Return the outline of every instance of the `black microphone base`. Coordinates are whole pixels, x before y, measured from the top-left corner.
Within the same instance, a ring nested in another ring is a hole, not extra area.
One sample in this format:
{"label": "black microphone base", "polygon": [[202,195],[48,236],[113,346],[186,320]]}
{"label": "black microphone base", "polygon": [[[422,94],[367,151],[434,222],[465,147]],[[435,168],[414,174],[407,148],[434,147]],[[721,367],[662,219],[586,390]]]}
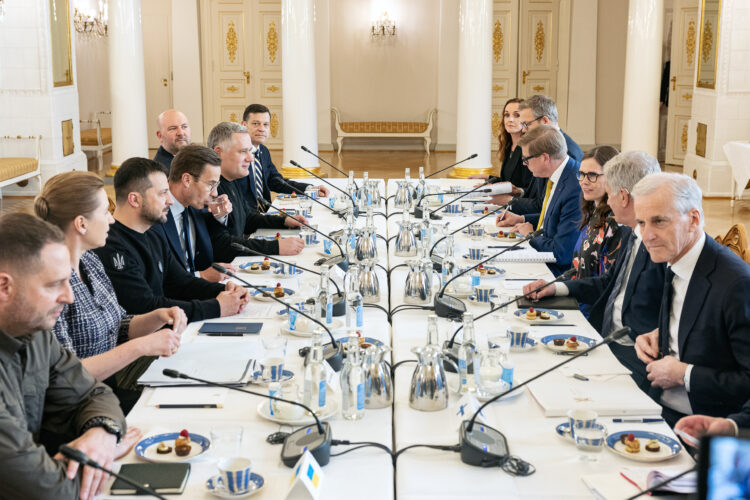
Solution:
{"label": "black microphone base", "polygon": [[331,367],[335,372],[339,372],[343,365],[343,347],[341,342],[337,342],[337,346],[338,347],[334,348],[332,343],[328,343],[323,345],[323,355],[324,359]]}
{"label": "black microphone base", "polygon": [[330,460],[331,436],[331,430],[328,422],[322,422],[324,434],[320,434],[316,424],[309,425],[292,433],[285,439],[281,453],[281,459],[284,465],[291,468],[297,463],[306,450],[310,451],[320,466],[324,466],[328,464]]}
{"label": "black microphone base", "polygon": [[[332,316],[337,317],[344,316],[346,303],[345,298],[343,292],[333,294],[333,299]],[[321,317],[325,317],[324,311],[321,311]]]}
{"label": "black microphone base", "polygon": [[[443,344],[442,352],[445,357],[454,363],[458,364],[458,350],[460,346],[460,343],[454,341],[451,347],[451,340],[446,340]],[[450,363],[444,363],[444,368],[446,372],[455,373],[455,367]]]}
{"label": "black microphone base", "polygon": [[456,320],[462,320],[463,313],[466,312],[466,305],[458,298],[444,294],[443,295],[437,294],[434,300],[435,313],[438,317]]}
{"label": "black microphone base", "polygon": [[462,422],[459,432],[459,436],[461,448],[461,459],[464,463],[475,466],[486,467],[499,466],[506,458],[509,454],[506,438],[500,431],[475,421],[472,428],[471,433],[466,431],[470,421],[467,420]]}
{"label": "black microphone base", "polygon": [[[412,216],[415,218],[421,219],[423,216],[423,209],[420,207],[415,207]],[[434,213],[430,213],[430,219],[433,220],[442,220],[442,216],[439,215]]]}

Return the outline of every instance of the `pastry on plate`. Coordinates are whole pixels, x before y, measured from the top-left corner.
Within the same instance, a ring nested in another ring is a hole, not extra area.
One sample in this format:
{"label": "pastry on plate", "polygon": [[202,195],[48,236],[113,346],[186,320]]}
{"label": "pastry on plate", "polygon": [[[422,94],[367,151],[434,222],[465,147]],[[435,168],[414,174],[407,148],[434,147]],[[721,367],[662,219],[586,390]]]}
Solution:
{"label": "pastry on plate", "polygon": [[649,440],[645,447],[645,450],[651,452],[657,452],[660,450],[660,446],[659,441],[655,439],[650,439],[652,440]]}
{"label": "pastry on plate", "polygon": [[158,444],[158,445],[156,449],[157,454],[168,454],[172,452],[172,447],[169,446],[163,441]]}
{"label": "pastry on plate", "polygon": [[579,341],[578,343],[576,336],[570,336],[565,343],[566,348],[569,349],[577,349],[579,345]]}
{"label": "pastry on plate", "polygon": [[526,311],[525,315],[527,320],[535,320],[537,317],[537,313],[532,306]]}
{"label": "pastry on plate", "polygon": [[261,269],[264,270],[269,270],[271,266],[270,265],[270,258],[269,260],[267,256],[262,262],[261,265]]}
{"label": "pastry on plate", "polygon": [[273,291],[274,296],[278,298],[284,297],[285,293],[283,288],[280,283],[277,283],[276,286]]}
{"label": "pastry on plate", "polygon": [[629,433],[625,440],[625,451],[635,454],[640,452],[640,444],[639,440],[635,437],[633,433]]}
{"label": "pastry on plate", "polygon": [[556,346],[561,347],[565,344],[566,340],[567,339],[561,338],[556,338],[554,339],[553,340],[553,344]]}
{"label": "pastry on plate", "polygon": [[297,196],[296,192],[292,192],[290,195],[290,198],[297,198]]}
{"label": "pastry on plate", "polygon": [[177,438],[174,443],[174,447],[175,453],[179,456],[186,456],[190,453],[191,447],[189,434],[187,430],[183,429]]}
{"label": "pastry on plate", "polygon": [[487,269],[487,274],[490,275],[494,275],[496,274],[496,270],[492,268],[488,268],[490,269]]}
{"label": "pastry on plate", "polygon": [[252,263],[250,267],[251,270],[255,271],[260,270],[260,264],[256,263]]}
{"label": "pastry on plate", "polygon": [[543,320],[548,320],[550,319],[550,315],[548,312],[544,311],[540,311],[539,314],[539,318]]}

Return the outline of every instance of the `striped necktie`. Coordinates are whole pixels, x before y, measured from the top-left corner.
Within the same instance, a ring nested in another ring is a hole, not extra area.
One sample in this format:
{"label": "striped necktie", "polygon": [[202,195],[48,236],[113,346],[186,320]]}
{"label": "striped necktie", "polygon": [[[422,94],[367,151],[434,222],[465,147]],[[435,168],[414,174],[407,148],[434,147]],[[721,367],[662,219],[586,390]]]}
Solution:
{"label": "striped necktie", "polygon": [[543,226],[544,219],[546,215],[546,211],[548,203],[552,189],[554,183],[548,178],[546,186],[546,191],[542,209],[538,223],[536,229],[537,230],[541,229]]}
{"label": "striped necktie", "polygon": [[254,187],[256,202],[260,205],[260,201],[263,197],[263,180],[261,164],[259,157],[260,150],[257,150],[254,155],[253,165]]}
{"label": "striped necktie", "polygon": [[185,254],[185,261],[188,272],[192,273],[196,270],[193,261],[193,254],[190,241],[191,237],[189,214],[186,208],[182,213],[182,229],[183,243]]}

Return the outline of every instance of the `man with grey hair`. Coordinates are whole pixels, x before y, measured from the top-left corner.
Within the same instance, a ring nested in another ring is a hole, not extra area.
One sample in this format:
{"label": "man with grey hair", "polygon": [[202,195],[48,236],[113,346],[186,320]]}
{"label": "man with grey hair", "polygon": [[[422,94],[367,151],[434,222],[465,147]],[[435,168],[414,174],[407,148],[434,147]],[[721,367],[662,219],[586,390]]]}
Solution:
{"label": "man with grey hair", "polygon": [[[610,206],[618,223],[628,228],[622,238],[623,249],[622,256],[608,272],[602,275],[559,283],[532,294],[530,298],[542,298],[548,296],[572,296],[582,303],[590,305],[589,321],[603,337],[625,325],[632,329],[631,337],[623,337],[609,347],[621,363],[631,370],[633,379],[645,391],[648,387],[645,366],[637,357],[633,346],[637,335],[651,331],[658,326],[657,320],[664,281],[664,265],[654,263],[650,258],[635,229],[636,223],[632,192],[634,186],[642,179],[661,171],[656,159],[642,151],[630,151],[619,154],[606,163],[604,170],[605,186]],[[524,287],[524,293],[528,294],[548,282],[539,280]]]}
{"label": "man with grey hair", "polygon": [[580,200],[581,188],[575,176],[580,164],[566,154],[565,140],[559,130],[549,125],[540,125],[519,139],[519,145],[522,149],[522,160],[536,178],[546,178],[543,202],[540,212],[526,215],[518,215],[509,211],[497,216],[496,223],[500,226],[513,226],[512,231],[525,235],[537,230],[544,229],[542,234],[530,240],[531,247],[541,252],[552,252],[557,262],[548,264],[553,273],[558,275],[570,267],[573,258],[574,248],[580,232],[578,226],[582,216]]}
{"label": "man with grey hair", "polygon": [[164,165],[169,172],[173,158],[179,150],[191,143],[191,130],[186,116],[180,111],[173,109],[169,109],[159,114],[156,120],[157,127],[156,134],[160,142],[160,146],[157,151],[153,159]]}
{"label": "man with grey hair", "polygon": [[[247,195],[247,189],[236,181],[248,176],[253,157],[254,148],[246,127],[232,122],[221,122],[212,129],[208,138],[208,147],[216,151],[221,159],[221,174],[218,190],[218,194],[227,196],[232,206],[232,211],[225,221],[229,234],[218,232],[211,234],[212,245],[215,250],[227,247],[229,235],[236,237],[245,237],[260,228],[297,228],[301,226],[300,221],[306,223],[306,219],[300,215],[295,218],[260,214],[255,211]],[[295,255],[300,253],[304,247],[304,241],[297,237],[289,237],[263,243],[267,246],[262,253],[280,255]]]}
{"label": "man with grey hair", "polygon": [[702,192],[694,180],[682,174],[661,173],[642,179],[633,190],[636,219],[644,243],[653,261],[667,263],[667,267],[657,330],[638,336],[635,347],[638,357],[645,363],[651,385],[650,395],[662,404],[664,418],[672,426],[683,416],[697,413],[721,418],[739,411],[750,395],[750,267],[734,253],[703,232]]}

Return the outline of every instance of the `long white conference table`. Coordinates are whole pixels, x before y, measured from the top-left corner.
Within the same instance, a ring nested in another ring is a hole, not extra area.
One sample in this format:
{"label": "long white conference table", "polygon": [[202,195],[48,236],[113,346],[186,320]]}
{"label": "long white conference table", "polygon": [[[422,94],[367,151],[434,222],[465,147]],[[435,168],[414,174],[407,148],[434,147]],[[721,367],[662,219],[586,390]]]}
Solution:
{"label": "long white conference table", "polygon": [[[622,397],[623,407],[599,418],[609,432],[640,429],[675,436],[665,423],[614,424],[612,416],[632,415],[632,405],[653,409],[639,416],[657,416],[657,405],[649,404],[606,346],[572,363],[573,368],[556,371],[525,388],[517,398],[491,404],[485,411],[485,423],[505,434],[510,453],[532,464],[537,472],[527,477],[513,477],[497,467],[487,469],[463,464],[458,453],[424,448],[409,449],[400,456],[394,469],[390,455],[373,446],[335,457],[323,468],[324,478],[320,499],[389,499],[574,498],[625,498],[639,491],[619,476],[619,471],[630,470],[635,477],[645,477],[646,467],[688,469],[694,462],[684,450],[672,460],[650,464],[634,462],[609,451],[598,453],[595,461],[583,461],[573,442],[557,435],[555,428],[567,418],[558,412],[547,410],[548,417],[535,395],[548,399],[555,393],[571,396],[576,408],[595,408],[598,393]],[[281,446],[266,443],[267,435],[292,428],[261,418],[257,407],[268,400],[229,390],[220,409],[157,409],[153,403],[164,400],[159,388],[147,388],[127,419],[129,426],[138,426],[146,436],[185,429],[209,437],[212,429],[224,426],[242,426],[241,455],[252,459],[253,471],[263,476],[266,485],[252,499],[285,499],[293,470],[280,463]],[[396,368],[393,408],[366,410],[362,421],[346,421],[338,413],[330,419],[333,439],[382,443],[395,451],[414,444],[454,445],[459,442],[454,393],[448,409],[432,412],[417,411],[409,406],[409,390],[414,362]],[[406,310],[394,314],[391,325],[381,309],[365,307],[364,335],[375,338],[392,347],[391,363],[415,358],[411,348],[425,345],[428,310]],[[208,337],[196,335],[201,322],[191,323],[183,335],[181,350],[205,353],[206,364],[220,362],[211,350],[246,352],[248,359],[259,357],[261,350],[259,337]],[[392,271],[389,290],[385,269],[393,268],[409,259],[394,256],[394,241],[388,246],[378,238],[378,272],[381,294],[378,304],[387,309],[402,304],[407,267],[402,266]],[[216,473],[218,456],[210,450],[191,461],[191,474],[182,498],[215,498],[204,485]],[[540,346],[528,352],[511,354],[518,383],[565,359]],[[262,320],[262,333],[278,331],[287,319],[275,313],[284,307],[265,307],[253,299],[242,314],[210,321]],[[555,332],[601,339],[579,311],[566,311],[565,323],[575,327],[531,327],[530,335],[536,338]],[[504,278],[553,278],[544,263],[499,263],[506,272]],[[295,290],[308,289],[319,277],[306,275],[282,280],[242,272],[240,276],[257,285],[274,285],[278,282]],[[295,373],[295,381],[301,388],[303,359],[296,352],[309,344],[309,339],[289,336],[285,365]],[[505,333],[507,317],[492,314],[475,323],[478,341]],[[326,233],[341,228],[345,222],[314,203],[310,222]],[[401,215],[375,215],[376,232],[386,238],[396,236]],[[288,259],[308,268],[322,255],[320,243]],[[458,233],[455,242],[455,254],[462,267],[472,263],[461,258],[470,244],[468,238]],[[471,186],[474,181],[428,180],[442,191],[456,185]],[[441,342],[455,330],[457,324],[441,319],[439,323]],[[581,478],[587,476],[603,489],[619,493],[595,495]],[[396,181],[381,182],[382,196],[395,194]],[[475,316],[490,309],[488,304],[465,303]],[[444,218],[456,229],[475,215]],[[131,451],[121,463],[134,463],[142,461]],[[180,354],[159,361],[167,365],[180,359]],[[334,446],[331,454],[343,452],[350,446]],[[395,213],[392,197],[387,203],[387,213]],[[196,388],[186,387],[168,391],[185,391],[186,397]],[[573,373],[586,374],[588,382],[573,378]],[[234,264],[259,260],[242,256]],[[248,389],[266,392],[264,387],[250,384]],[[346,179],[330,179],[342,188]],[[201,376],[201,367],[196,365],[194,375]],[[280,208],[299,208],[285,202]],[[456,375],[449,374],[449,383],[455,383]],[[386,213],[383,205],[374,211]],[[361,216],[356,225],[365,224]]]}

